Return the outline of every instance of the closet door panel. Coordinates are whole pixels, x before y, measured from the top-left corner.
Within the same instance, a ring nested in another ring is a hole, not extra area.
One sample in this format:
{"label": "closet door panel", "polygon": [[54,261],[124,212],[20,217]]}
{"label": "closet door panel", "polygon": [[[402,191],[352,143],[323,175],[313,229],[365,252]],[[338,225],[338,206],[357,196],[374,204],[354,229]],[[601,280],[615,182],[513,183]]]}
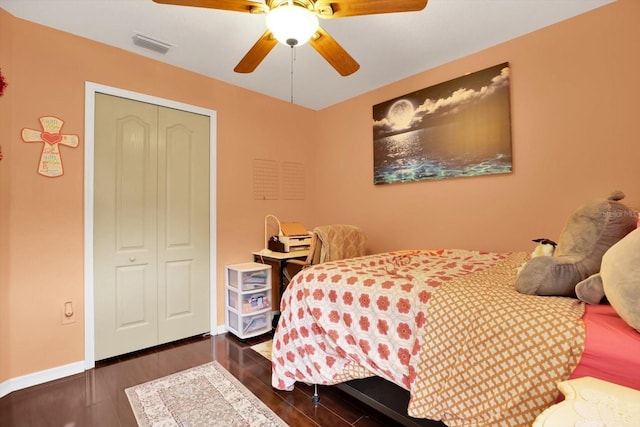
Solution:
{"label": "closet door panel", "polygon": [[160,107],[159,114],[158,156],[158,261],[162,275],[158,278],[159,339],[161,343],[184,337],[209,332],[210,283],[209,256],[209,117],[173,109]]}
{"label": "closet door panel", "polygon": [[112,96],[97,94],[96,99],[94,197],[94,273],[95,353],[98,360],[156,345],[158,340],[157,299],[157,222],[156,218],[157,202],[157,143],[157,107]]}

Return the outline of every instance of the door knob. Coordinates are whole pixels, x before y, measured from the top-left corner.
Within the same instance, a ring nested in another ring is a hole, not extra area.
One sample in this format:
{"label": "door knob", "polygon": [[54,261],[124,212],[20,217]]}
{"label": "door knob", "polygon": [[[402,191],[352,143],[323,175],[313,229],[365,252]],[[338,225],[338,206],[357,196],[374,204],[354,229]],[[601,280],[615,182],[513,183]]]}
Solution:
{"label": "door knob", "polygon": [[132,255],[129,259],[130,262],[135,262],[136,258],[133,256]]}

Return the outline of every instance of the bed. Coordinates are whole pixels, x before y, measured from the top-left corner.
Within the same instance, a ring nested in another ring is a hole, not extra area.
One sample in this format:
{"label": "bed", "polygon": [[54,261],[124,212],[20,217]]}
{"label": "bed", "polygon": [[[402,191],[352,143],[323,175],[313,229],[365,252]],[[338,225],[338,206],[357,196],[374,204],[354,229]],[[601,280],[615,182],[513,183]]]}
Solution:
{"label": "bed", "polygon": [[[538,414],[558,399],[557,383],[576,376],[589,375],[640,390],[640,335],[604,306],[587,307],[575,298],[530,296],[518,293],[514,287],[517,270],[530,256],[525,253],[498,253],[462,250],[423,250],[390,252],[311,266],[295,276],[283,294],[280,319],[273,340],[272,386],[281,390],[293,390],[296,382],[330,385],[358,384],[370,380],[388,382],[408,393],[407,412],[411,418],[443,422],[447,426],[530,426]],[[364,397],[368,394],[365,386],[355,386]]]}

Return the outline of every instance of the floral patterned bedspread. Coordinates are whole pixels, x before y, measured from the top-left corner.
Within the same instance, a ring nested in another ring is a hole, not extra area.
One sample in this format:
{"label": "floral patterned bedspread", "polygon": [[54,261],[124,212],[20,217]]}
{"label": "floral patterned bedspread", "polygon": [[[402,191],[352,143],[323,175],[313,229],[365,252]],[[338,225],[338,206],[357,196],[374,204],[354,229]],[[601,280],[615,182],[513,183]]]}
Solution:
{"label": "floral patterned bedspread", "polygon": [[278,389],[291,390],[296,381],[321,384],[334,384],[346,380],[343,369],[354,362],[369,371],[360,370],[346,376],[363,377],[375,374],[409,389],[416,376],[415,365],[419,348],[417,332],[425,326],[428,301],[439,286],[453,278],[486,269],[505,257],[505,254],[458,250],[435,250],[431,251],[400,251],[314,265],[297,274],[287,288],[281,300],[281,316],[273,341],[273,364],[272,385]]}
{"label": "floral patterned bedspread", "polygon": [[[427,251],[400,251],[314,265],[297,274],[287,288],[281,300],[281,316],[273,339],[272,356],[272,386],[282,390],[292,390],[296,381],[327,385],[373,375],[388,379],[411,392],[409,411],[412,416],[444,420],[448,425],[471,426],[507,426],[530,425],[536,414],[552,403],[555,396],[555,381],[538,387],[535,376],[551,370],[550,378],[564,380],[577,363],[584,343],[580,319],[584,308],[575,299],[524,296],[512,289],[516,267],[526,261],[528,255],[457,250],[431,250]],[[523,411],[513,411],[521,398],[533,401]],[[533,331],[529,334],[509,333],[512,329]],[[508,409],[499,395],[509,395]],[[476,356],[483,346],[486,357]],[[519,317],[527,318],[521,326],[517,325]],[[536,357],[536,351],[551,353]],[[553,319],[562,318],[560,327]],[[483,295],[477,302],[473,302],[478,294]],[[501,378],[492,378],[494,370]],[[501,364],[496,371],[493,364]]]}

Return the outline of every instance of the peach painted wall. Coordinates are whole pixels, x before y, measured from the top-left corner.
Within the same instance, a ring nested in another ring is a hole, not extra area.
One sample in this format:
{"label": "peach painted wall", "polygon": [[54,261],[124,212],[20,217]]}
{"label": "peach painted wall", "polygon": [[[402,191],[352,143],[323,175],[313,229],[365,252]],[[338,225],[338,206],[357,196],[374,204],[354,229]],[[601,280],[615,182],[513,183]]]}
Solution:
{"label": "peach painted wall", "polygon": [[[0,321],[0,381],[84,360],[84,249],[83,245],[84,113],[85,80],[210,109],[217,111],[217,266],[213,274],[218,284],[217,324],[224,324],[223,265],[251,261],[251,251],[263,248],[263,218],[269,212],[284,220],[293,218],[307,222],[313,210],[306,201],[257,201],[253,199],[253,158],[308,163],[315,136],[310,132],[314,111],[217,81],[131,53],[16,18],[0,9],[2,67],[10,81],[9,93],[0,99],[2,122],[0,133],[5,158],[0,163],[1,231],[0,256]],[[39,129],[38,117],[54,114],[65,121],[62,132],[80,135],[80,144],[78,148],[61,147],[65,171],[61,178],[45,178],[36,173],[42,144],[24,144],[19,136],[23,127]],[[61,326],[61,309],[66,300],[74,301],[78,316],[76,323]],[[308,178],[307,189],[312,187],[312,179]]]}
{"label": "peach painted wall", "polygon": [[[371,252],[401,249],[454,247],[504,251],[533,249],[532,238],[543,237],[556,238],[571,211],[586,200],[607,195],[613,189],[621,189],[627,193],[626,203],[640,208],[640,172],[638,166],[640,155],[639,121],[640,75],[640,0],[619,0],[607,6],[403,80],[321,111],[318,122],[332,125],[321,129],[322,148],[317,150],[315,158],[320,183],[318,213],[320,222],[344,222],[358,224],[368,233]],[[372,105],[503,62],[510,62],[511,76],[513,174],[373,186]]]}

